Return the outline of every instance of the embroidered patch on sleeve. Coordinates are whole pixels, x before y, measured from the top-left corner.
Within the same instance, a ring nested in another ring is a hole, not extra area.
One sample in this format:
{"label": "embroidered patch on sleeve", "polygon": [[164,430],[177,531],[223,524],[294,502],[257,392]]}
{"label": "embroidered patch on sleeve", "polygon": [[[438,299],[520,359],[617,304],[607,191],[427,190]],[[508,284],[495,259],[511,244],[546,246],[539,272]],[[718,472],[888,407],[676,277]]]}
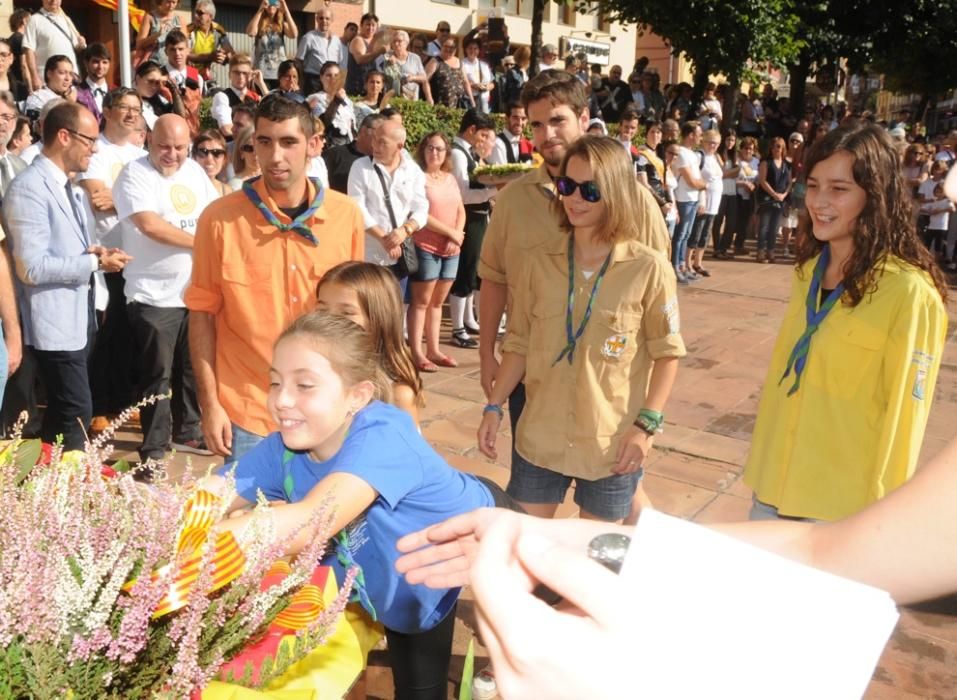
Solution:
{"label": "embroidered patch on sleeve", "polygon": [[929,372],[934,360],[934,356],[919,350],[915,350],[912,356],[911,364],[915,366],[915,377],[911,392],[914,399],[921,401],[925,400],[927,388],[927,379]]}
{"label": "embroidered patch on sleeve", "polygon": [[680,318],[677,298],[673,298],[667,302],[660,308],[667,321],[669,334],[675,335],[680,332]]}

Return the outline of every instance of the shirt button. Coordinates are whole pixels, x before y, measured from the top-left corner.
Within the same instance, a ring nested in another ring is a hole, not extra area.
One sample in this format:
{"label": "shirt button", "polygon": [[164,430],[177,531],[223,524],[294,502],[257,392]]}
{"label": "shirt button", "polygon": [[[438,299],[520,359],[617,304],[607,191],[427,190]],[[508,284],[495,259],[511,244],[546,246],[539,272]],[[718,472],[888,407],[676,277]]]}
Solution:
{"label": "shirt button", "polygon": [[291,301],[294,303],[298,302],[299,298],[295,296],[291,296]]}
{"label": "shirt button", "polygon": [[574,443],[570,442],[566,445],[570,448],[572,448]]}
{"label": "shirt button", "polygon": [[295,264],[291,264],[290,266],[290,270],[292,271],[296,271],[297,267]]}

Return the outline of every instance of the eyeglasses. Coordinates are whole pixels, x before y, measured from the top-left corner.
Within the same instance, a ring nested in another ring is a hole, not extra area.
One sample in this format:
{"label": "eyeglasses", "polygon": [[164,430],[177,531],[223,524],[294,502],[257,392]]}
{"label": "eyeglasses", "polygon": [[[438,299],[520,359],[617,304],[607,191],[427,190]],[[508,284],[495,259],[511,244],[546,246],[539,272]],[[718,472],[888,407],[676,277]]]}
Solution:
{"label": "eyeglasses", "polygon": [[81,133],[72,129],[66,128],[64,130],[71,134],[73,137],[78,138],[86,145],[88,149],[92,150],[95,146],[97,141],[97,137],[92,137]]}
{"label": "eyeglasses", "polygon": [[596,182],[592,181],[588,181],[580,183],[566,176],[561,176],[556,181],[556,187],[560,195],[567,197],[570,196],[578,189],[583,199],[588,202],[593,203],[600,201],[601,195],[599,188]]}
{"label": "eyeglasses", "polygon": [[225,149],[220,149],[214,148],[214,149],[199,147],[196,150],[197,155],[201,157],[207,157],[211,155],[216,158],[220,158],[225,157],[226,153]]}
{"label": "eyeglasses", "polygon": [[249,143],[245,144],[240,148],[241,152],[246,153],[254,153],[255,149],[253,144],[247,144]]}
{"label": "eyeglasses", "polygon": [[4,59],[8,58],[12,56],[12,52],[6,51],[8,52],[0,52],[0,59]]}
{"label": "eyeglasses", "polygon": [[15,122],[17,118],[15,114],[0,114],[0,121],[7,123]]}
{"label": "eyeglasses", "polygon": [[133,115],[142,115],[142,109],[138,107],[131,106],[125,105],[115,105],[114,108],[115,109],[122,112]]}
{"label": "eyeglasses", "polygon": [[443,153],[448,149],[444,146],[427,145],[426,148],[427,151],[435,153]]}

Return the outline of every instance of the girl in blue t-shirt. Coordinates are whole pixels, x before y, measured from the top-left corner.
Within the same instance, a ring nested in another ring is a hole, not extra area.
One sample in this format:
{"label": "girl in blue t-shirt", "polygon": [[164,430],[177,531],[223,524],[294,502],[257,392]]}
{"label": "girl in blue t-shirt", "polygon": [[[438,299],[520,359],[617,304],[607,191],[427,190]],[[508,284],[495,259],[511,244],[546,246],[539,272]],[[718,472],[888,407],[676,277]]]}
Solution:
{"label": "girl in blue t-shirt", "polygon": [[[410,585],[395,570],[397,539],[454,515],[485,506],[502,505],[504,493],[492,483],[452,469],[421,437],[408,413],[387,404],[392,386],[382,370],[370,335],[346,317],[314,311],[297,319],[275,343],[267,407],[279,428],[236,464],[237,507],[255,501],[260,490],[268,500],[288,502],[274,507],[278,537],[293,533],[309,522],[311,515],[324,499],[331,499],[335,550],[328,561],[342,581],[348,566],[361,567],[353,596],[386,630],[397,698],[445,698],[458,588],[433,590],[421,585]],[[221,524],[241,536],[249,516],[240,516]],[[309,533],[303,531],[291,542],[291,553],[305,547]]]}

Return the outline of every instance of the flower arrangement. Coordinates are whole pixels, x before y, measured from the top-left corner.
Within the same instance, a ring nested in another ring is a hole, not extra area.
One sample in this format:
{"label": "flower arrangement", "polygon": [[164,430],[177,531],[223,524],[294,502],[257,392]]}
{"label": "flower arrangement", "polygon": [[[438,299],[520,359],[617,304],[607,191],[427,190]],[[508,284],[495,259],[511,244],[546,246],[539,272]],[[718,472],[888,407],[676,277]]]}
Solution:
{"label": "flower arrangement", "polygon": [[[330,534],[331,512],[325,504],[306,526],[313,531],[312,544],[288,565],[281,561],[287,542],[274,537],[267,503],[259,503],[241,549],[231,532],[219,532],[213,525],[223,517],[235,491],[220,498],[200,489],[200,482],[189,471],[179,484],[167,481],[163,464],[151,464],[154,476],[150,485],[135,481],[133,475],[102,467],[113,451],[107,442],[126,416],[120,416],[107,431],[81,451],[66,453],[57,445],[45,451],[38,441],[15,439],[0,451],[0,651],[0,698],[187,698],[215,678],[262,688],[325,640],[346,604],[354,573],[347,576],[334,602],[323,607],[310,583]],[[277,623],[290,640],[258,667],[237,668],[236,659],[245,648],[276,632]]]}

